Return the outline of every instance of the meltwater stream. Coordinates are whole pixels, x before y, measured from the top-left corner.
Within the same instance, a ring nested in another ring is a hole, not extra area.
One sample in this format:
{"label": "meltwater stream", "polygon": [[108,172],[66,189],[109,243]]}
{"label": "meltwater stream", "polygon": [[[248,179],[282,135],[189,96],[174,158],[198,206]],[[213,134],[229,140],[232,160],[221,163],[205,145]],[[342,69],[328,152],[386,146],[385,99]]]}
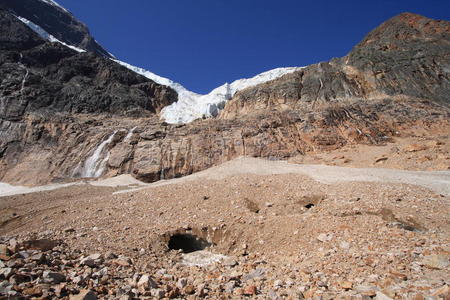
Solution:
{"label": "meltwater stream", "polygon": [[105,155],[104,151],[105,147],[109,145],[112,141],[114,137],[118,130],[116,130],[104,141],[100,144],[98,146],[95,150],[90,157],[87,158],[83,166],[81,173],[81,177],[97,177],[101,176],[104,171],[107,162],[109,158],[109,151]]}
{"label": "meltwater stream", "polygon": [[125,137],[123,141],[125,142],[129,140],[130,140],[130,139],[132,136],[134,132],[137,127],[138,126],[136,126],[132,128]]}

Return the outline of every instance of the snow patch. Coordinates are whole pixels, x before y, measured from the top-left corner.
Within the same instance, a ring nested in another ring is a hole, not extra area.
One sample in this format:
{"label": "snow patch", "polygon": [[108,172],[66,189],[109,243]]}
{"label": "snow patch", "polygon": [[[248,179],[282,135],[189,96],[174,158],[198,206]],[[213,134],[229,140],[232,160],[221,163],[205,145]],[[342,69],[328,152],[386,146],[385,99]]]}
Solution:
{"label": "snow patch", "polygon": [[19,186],[12,185],[5,183],[0,182],[0,197],[15,195],[20,194],[25,194],[37,192],[48,191],[54,190],[62,188],[80,184],[82,183],[74,183],[58,184],[54,184],[42,186],[33,187]]}
{"label": "snow patch", "polygon": [[93,185],[94,186],[111,187],[132,186],[144,186],[149,185],[145,183],[136,179],[129,174],[123,174],[118,176],[89,182],[89,184]]}
{"label": "snow patch", "polygon": [[149,71],[115,59],[114,61],[129,69],[154,81],[159,84],[165,85],[174,89],[178,94],[178,101],[162,109],[161,114],[161,118],[167,122],[172,124],[189,123],[196,119],[207,117],[214,117],[218,115],[219,111],[223,109],[226,102],[232,98],[237,92],[246,88],[270,81],[285,75],[302,69],[304,67],[291,67],[274,69],[257,75],[251,78],[237,80],[231,83],[227,83],[211,91],[209,94],[203,95],[192,92],[183,87],[182,85],[171,80],[157,75]]}
{"label": "snow patch", "polygon": [[43,28],[36,24],[31,21],[27,20],[27,19],[20,16],[16,16],[16,17],[34,31],[38,34],[44,39],[49,41],[53,43],[57,42],[67,47],[80,53],[85,52],[87,51],[77,47],[67,44],[59,40],[52,35],[45,31]]}
{"label": "snow patch", "polygon": [[69,12],[67,10],[55,1],[51,0],[41,0],[41,1],[50,5],[55,6],[65,11],[65,12]]}

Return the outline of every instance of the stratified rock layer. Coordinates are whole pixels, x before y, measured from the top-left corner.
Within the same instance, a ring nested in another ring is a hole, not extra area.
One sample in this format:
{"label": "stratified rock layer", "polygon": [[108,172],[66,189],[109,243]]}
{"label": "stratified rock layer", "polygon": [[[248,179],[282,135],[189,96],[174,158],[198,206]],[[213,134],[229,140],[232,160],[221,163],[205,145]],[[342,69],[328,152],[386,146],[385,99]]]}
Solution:
{"label": "stratified rock layer", "polygon": [[[438,21],[411,14],[402,14],[388,21],[373,31],[345,57],[313,65],[270,82],[240,91],[229,101],[218,119],[198,120],[186,125],[168,125],[158,120],[157,111],[176,100],[176,92],[152,82],[92,53],[79,54],[61,45],[45,43],[7,13],[3,13],[2,22],[14,23],[9,27],[2,26],[2,39],[8,40],[8,46],[0,52],[0,104],[0,180],[8,182],[42,183],[82,176],[86,161],[105,140],[116,132],[99,157],[105,164],[105,175],[131,173],[139,179],[149,182],[186,175],[217,165],[242,155],[272,159],[284,159],[313,152],[333,150],[349,144],[382,144],[415,128],[430,130],[434,128],[448,128],[450,86],[449,82],[450,22]],[[10,39],[3,37],[8,32],[21,34]]]}
{"label": "stratified rock layer", "polygon": [[404,13],[387,21],[374,30],[345,57],[312,65],[292,74],[287,75],[271,82],[241,91],[228,103],[222,113],[222,117],[228,119],[266,109],[300,109],[309,104],[312,110],[321,108],[321,104],[329,105],[350,100],[359,101],[363,106],[372,100],[401,95],[412,98],[429,99],[449,107],[450,99],[450,22],[433,20],[421,16],[408,13]]}

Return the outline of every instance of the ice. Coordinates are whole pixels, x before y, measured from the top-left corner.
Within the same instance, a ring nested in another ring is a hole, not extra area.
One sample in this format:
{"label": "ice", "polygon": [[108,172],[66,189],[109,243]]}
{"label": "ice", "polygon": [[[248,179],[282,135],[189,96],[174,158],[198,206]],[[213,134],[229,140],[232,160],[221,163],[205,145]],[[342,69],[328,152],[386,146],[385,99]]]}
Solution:
{"label": "ice", "polygon": [[172,124],[189,123],[196,119],[207,117],[214,117],[218,115],[219,111],[223,109],[226,102],[232,98],[235,93],[246,88],[270,81],[289,73],[297,71],[304,67],[291,67],[274,69],[257,75],[251,78],[237,80],[231,83],[227,83],[211,91],[209,94],[203,95],[192,92],[183,87],[182,85],[171,80],[157,75],[149,71],[118,60],[113,60],[116,62],[139,74],[140,74],[160,84],[168,86],[174,89],[178,94],[178,101],[164,108],[161,112],[161,118],[167,122]]}
{"label": "ice", "polygon": [[59,40],[52,35],[45,31],[43,28],[36,24],[20,16],[16,16],[16,17],[34,31],[42,37],[42,38],[47,40],[53,43],[57,42],[63,44],[63,45],[72,49],[80,53],[85,52],[87,51],[71,45],[69,45]]}
{"label": "ice", "polygon": [[[217,116],[224,107],[227,101],[231,99],[237,92],[246,88],[270,81],[289,73],[300,70],[303,67],[291,67],[274,69],[257,75],[251,78],[237,80],[231,83],[227,83],[216,88],[206,95],[199,94],[188,90],[180,84],[173,81],[167,78],[162,77],[147,70],[137,67],[116,59],[112,60],[127,68],[152,80],[159,84],[169,86],[177,92],[178,96],[178,101],[162,109],[160,117],[168,123],[175,124],[189,123],[197,119]],[[79,52],[85,52],[85,50],[67,44],[59,40],[38,25],[22,17],[17,17],[23,22],[45,39],[53,42],[57,42]],[[40,0],[49,4],[60,8],[66,10],[53,0]]]}

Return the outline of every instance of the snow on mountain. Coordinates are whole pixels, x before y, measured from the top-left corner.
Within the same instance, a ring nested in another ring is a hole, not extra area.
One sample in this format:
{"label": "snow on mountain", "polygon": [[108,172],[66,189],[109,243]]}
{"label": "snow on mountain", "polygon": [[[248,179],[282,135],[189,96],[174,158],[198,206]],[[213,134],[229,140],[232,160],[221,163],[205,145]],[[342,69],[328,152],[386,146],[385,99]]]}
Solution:
{"label": "snow on mountain", "polygon": [[[188,90],[180,84],[166,78],[157,75],[149,71],[112,58],[112,60],[127,68],[152,80],[159,84],[165,85],[174,89],[178,94],[178,101],[169,106],[165,107],[161,112],[161,118],[170,124],[188,123],[200,118],[217,116],[220,110],[224,108],[226,102],[232,98],[235,93],[243,89],[275,79],[284,75],[301,69],[301,67],[278,68],[259,74],[252,78],[236,80],[230,84],[227,83],[213,90],[208,94],[204,95],[198,94]],[[86,50],[68,44],[58,39],[49,33],[40,26],[25,18],[20,16],[15,16],[20,20],[45,39],[51,42],[58,42],[78,52],[86,52]],[[39,0],[50,5],[58,7],[67,12],[69,12],[56,2],[52,0]]]}
{"label": "snow on mountain", "polygon": [[193,122],[193,120],[205,117],[214,117],[218,115],[219,111],[223,109],[226,102],[232,98],[236,92],[249,87],[273,80],[286,74],[300,70],[302,67],[277,68],[257,75],[251,78],[237,80],[231,83],[227,83],[211,91],[209,94],[203,95],[192,92],[183,87],[182,85],[171,80],[157,75],[149,71],[118,60],[113,60],[123,66],[156,82],[156,83],[168,86],[174,89],[178,94],[178,101],[162,109],[161,116],[167,123],[176,124]]}
{"label": "snow on mountain", "polygon": [[69,45],[59,40],[52,35],[45,31],[43,28],[36,24],[30,21],[25,18],[18,16],[16,16],[16,17],[34,31],[42,37],[42,38],[47,40],[53,43],[57,42],[78,52],[86,52],[86,50],[81,49],[71,45]]}
{"label": "snow on mountain", "polygon": [[41,1],[51,5],[54,6],[55,6],[67,12],[68,12],[67,10],[55,1],[51,0],[41,0]]}

